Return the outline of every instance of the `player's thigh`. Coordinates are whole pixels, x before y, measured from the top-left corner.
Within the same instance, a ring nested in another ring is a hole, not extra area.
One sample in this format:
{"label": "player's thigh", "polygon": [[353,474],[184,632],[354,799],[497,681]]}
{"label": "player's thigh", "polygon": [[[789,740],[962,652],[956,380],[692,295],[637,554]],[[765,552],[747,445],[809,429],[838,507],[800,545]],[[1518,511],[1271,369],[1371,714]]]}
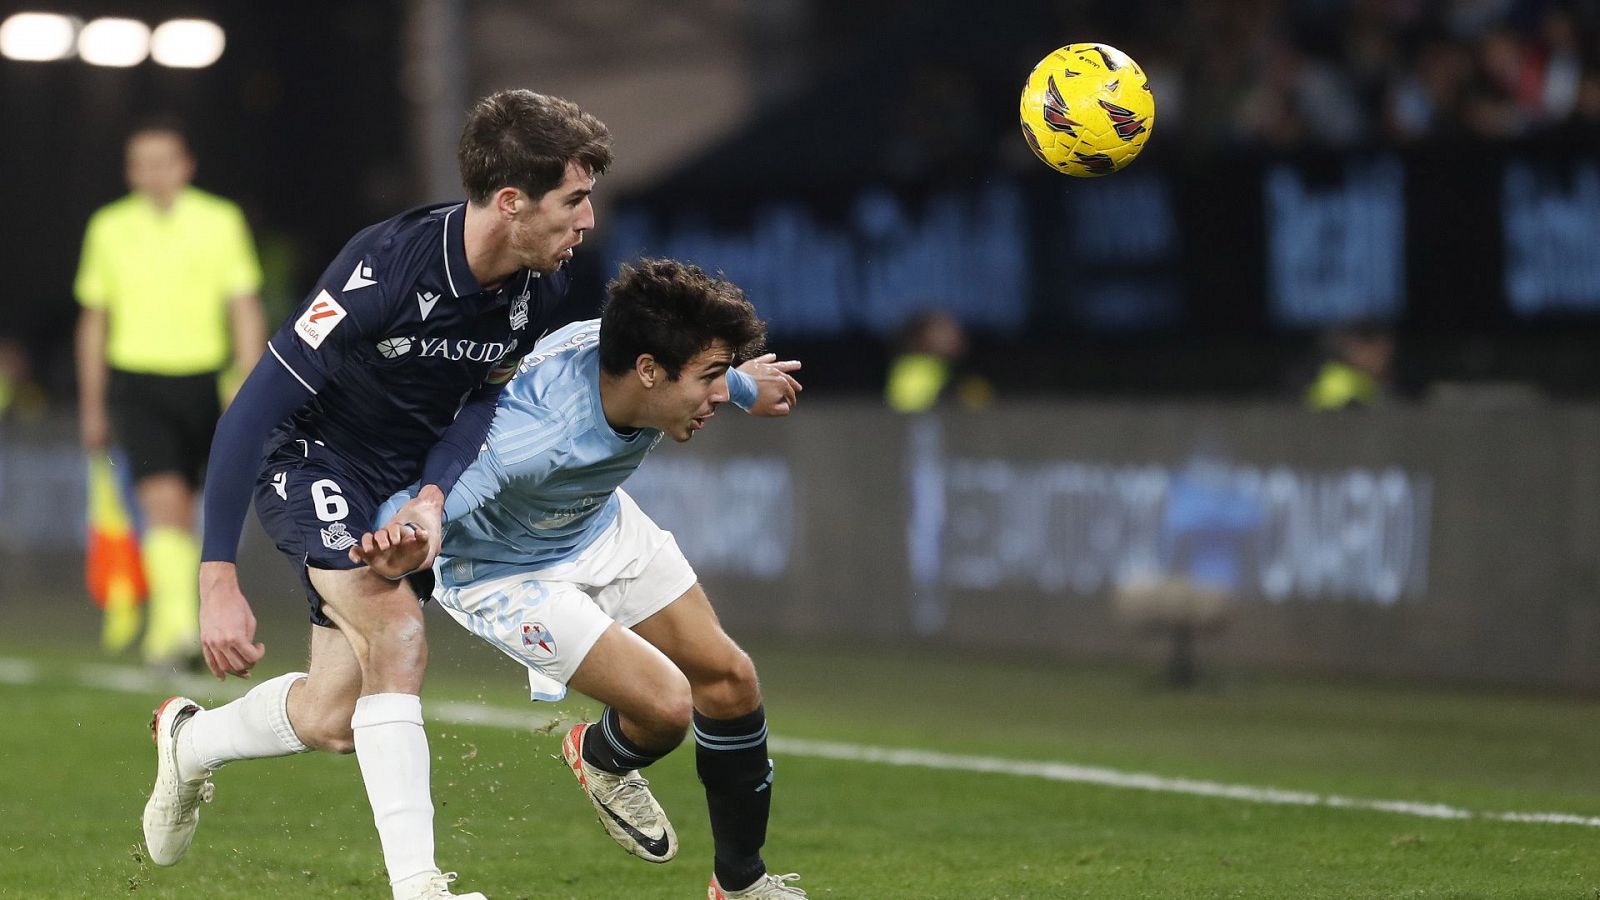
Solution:
{"label": "player's thigh", "polygon": [[407,582],[386,580],[364,567],[338,570],[308,567],[308,577],[312,586],[323,599],[325,613],[345,636],[359,661],[366,660],[368,653],[381,647],[384,653],[393,653],[399,645],[423,641],[423,619],[421,605]]}
{"label": "player's thigh", "polygon": [[634,632],[659,650],[696,685],[717,681],[736,680],[753,680],[754,674],[748,657],[723,629],[709,599],[700,585],[695,584],[675,600],[632,628]]}
{"label": "player's thigh", "polygon": [[[439,605],[460,625],[527,668],[532,699],[551,701],[563,699],[569,684],[602,702],[632,701],[632,695],[614,686],[645,681],[667,684],[683,679],[663,656],[613,620],[581,586],[558,577],[571,571],[565,565],[554,572],[541,571],[518,573],[445,588],[435,593]],[[595,647],[601,647],[599,662],[593,662]]]}
{"label": "player's thigh", "polygon": [[630,630],[613,622],[588,651],[569,681],[570,686],[587,696],[617,709],[627,718],[644,718],[654,723],[679,727],[687,726],[691,709],[691,692],[686,678],[666,656]]}
{"label": "player's thigh", "polygon": [[[337,573],[366,568],[350,560],[347,552],[370,526],[379,501],[368,494],[360,481],[345,474],[322,446],[296,439],[278,448],[268,455],[256,484],[255,505],[262,527],[299,574],[309,607],[311,624],[332,627],[333,621],[324,610],[326,599],[313,580],[338,581],[347,590],[342,578],[316,573]],[[341,614],[364,631],[365,618],[353,607]]]}

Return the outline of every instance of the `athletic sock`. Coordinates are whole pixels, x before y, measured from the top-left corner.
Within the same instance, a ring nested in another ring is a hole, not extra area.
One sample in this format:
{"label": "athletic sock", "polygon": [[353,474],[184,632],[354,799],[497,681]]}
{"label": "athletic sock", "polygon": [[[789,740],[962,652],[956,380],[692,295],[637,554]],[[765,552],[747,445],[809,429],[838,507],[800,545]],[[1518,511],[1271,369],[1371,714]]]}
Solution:
{"label": "athletic sock", "polygon": [[759,706],[753,712],[728,720],[712,719],[695,711],[694,724],[698,775],[706,791],[715,848],[714,870],[719,884],[727,891],[745,890],[767,872],[760,851],[765,842],[770,811],[773,764],[768,757],[767,740],[768,731],[764,708]]}
{"label": "athletic sock", "polygon": [[183,528],[155,527],[146,533],[142,542],[141,551],[149,588],[149,605],[145,637],[142,649],[146,660],[163,661],[172,656],[193,653],[198,649],[198,571],[200,560],[200,546],[192,534]]}
{"label": "athletic sock", "polygon": [[305,752],[308,748],[297,736],[289,722],[287,704],[289,692],[295,683],[308,675],[296,672],[275,677],[252,688],[246,695],[219,708],[201,711],[189,719],[179,730],[177,754],[180,779],[196,780],[229,762],[244,759],[280,757]]}
{"label": "athletic sock", "polygon": [[419,696],[401,693],[384,693],[359,697],[352,721],[356,754],[380,839],[391,884],[425,872],[438,871],[434,861],[433,810],[430,793],[429,754]]}
{"label": "athletic sock", "polygon": [[616,774],[622,774],[631,770],[642,769],[662,758],[674,748],[669,747],[657,752],[640,747],[625,735],[621,726],[620,717],[615,708],[607,706],[599,720],[586,731],[583,742],[582,753],[584,761],[602,770]]}

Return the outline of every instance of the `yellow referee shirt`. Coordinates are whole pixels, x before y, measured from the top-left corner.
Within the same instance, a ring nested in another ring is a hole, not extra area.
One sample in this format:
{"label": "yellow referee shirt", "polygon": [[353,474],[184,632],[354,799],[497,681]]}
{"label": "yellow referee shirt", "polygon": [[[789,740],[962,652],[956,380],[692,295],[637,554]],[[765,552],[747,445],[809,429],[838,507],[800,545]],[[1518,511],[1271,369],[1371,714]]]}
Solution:
{"label": "yellow referee shirt", "polygon": [[176,376],[223,370],[231,360],[228,308],[233,297],[258,293],[262,275],[248,228],[239,207],[225,199],[189,186],[177,196],[170,211],[162,212],[144,196],[133,193],[98,210],[89,222],[75,288],[77,299],[86,308],[106,310],[108,317],[107,360],[112,368],[141,373]]}

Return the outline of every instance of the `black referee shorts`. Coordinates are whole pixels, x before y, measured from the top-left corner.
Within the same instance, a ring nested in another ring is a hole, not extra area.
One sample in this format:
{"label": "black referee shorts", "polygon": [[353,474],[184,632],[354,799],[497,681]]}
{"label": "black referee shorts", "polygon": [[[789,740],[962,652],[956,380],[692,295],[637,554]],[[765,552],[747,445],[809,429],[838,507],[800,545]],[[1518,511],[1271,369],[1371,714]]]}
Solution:
{"label": "black referee shorts", "polygon": [[217,372],[183,376],[167,376],[112,370],[109,375],[108,406],[116,439],[128,457],[135,482],[153,474],[180,474],[193,488],[199,486],[220,412]]}

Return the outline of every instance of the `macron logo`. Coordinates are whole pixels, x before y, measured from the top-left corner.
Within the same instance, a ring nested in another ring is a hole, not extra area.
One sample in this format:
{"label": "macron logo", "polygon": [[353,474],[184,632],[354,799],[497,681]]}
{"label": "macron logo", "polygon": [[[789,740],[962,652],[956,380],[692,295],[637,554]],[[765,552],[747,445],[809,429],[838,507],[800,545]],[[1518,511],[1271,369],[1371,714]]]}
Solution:
{"label": "macron logo", "polygon": [[371,267],[362,262],[358,262],[357,266],[345,284],[342,290],[347,292],[364,288],[376,284]]}
{"label": "macron logo", "polygon": [[422,320],[426,319],[440,298],[440,295],[432,292],[422,291],[415,294],[418,301]]}

